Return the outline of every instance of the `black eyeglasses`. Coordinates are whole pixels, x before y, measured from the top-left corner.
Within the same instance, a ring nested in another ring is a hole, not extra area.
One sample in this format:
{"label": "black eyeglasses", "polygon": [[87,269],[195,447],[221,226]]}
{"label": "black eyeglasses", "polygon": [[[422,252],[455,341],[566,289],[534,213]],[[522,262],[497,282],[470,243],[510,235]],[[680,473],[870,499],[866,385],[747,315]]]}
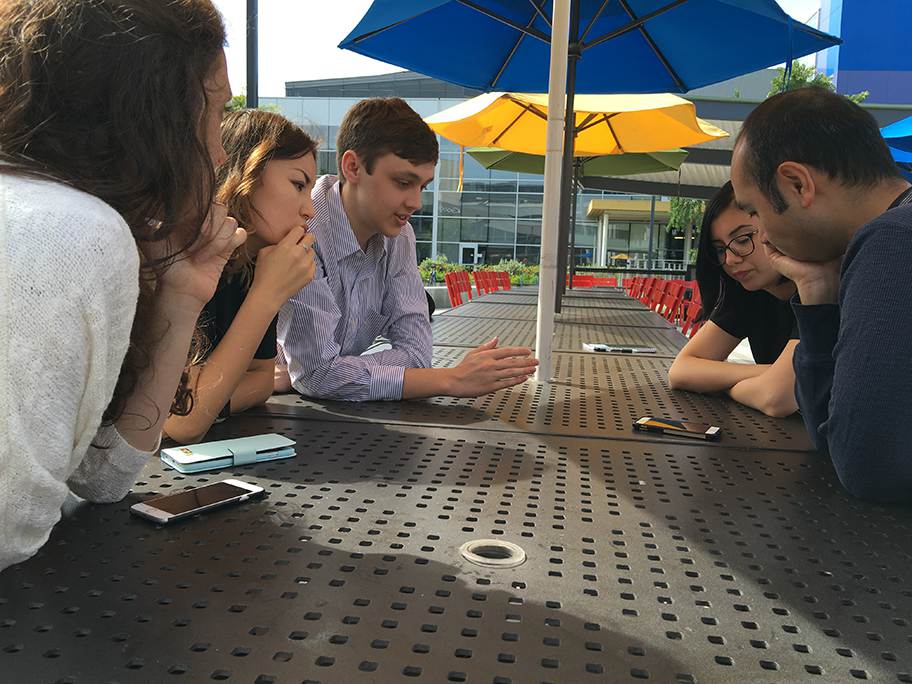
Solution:
{"label": "black eyeglasses", "polygon": [[746,257],[753,253],[755,249],[754,239],[753,238],[759,231],[755,229],[750,232],[737,236],[724,245],[713,246],[713,251],[716,261],[719,265],[724,265],[726,257],[726,252],[729,251],[736,256],[741,257]]}

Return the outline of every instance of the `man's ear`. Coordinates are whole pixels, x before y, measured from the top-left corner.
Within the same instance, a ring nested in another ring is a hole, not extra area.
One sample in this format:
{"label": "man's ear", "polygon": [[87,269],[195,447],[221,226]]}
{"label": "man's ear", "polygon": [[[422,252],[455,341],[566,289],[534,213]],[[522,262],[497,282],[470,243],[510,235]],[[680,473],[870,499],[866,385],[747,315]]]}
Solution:
{"label": "man's ear", "polygon": [[810,207],[816,195],[817,189],[814,177],[809,167],[796,162],[786,161],[778,166],[776,172],[776,181],[780,191],[789,205],[796,203],[803,208]]}
{"label": "man's ear", "polygon": [[353,150],[349,149],[344,152],[340,161],[340,173],[344,178],[347,183],[357,184],[361,176],[364,172],[364,167],[357,153]]}

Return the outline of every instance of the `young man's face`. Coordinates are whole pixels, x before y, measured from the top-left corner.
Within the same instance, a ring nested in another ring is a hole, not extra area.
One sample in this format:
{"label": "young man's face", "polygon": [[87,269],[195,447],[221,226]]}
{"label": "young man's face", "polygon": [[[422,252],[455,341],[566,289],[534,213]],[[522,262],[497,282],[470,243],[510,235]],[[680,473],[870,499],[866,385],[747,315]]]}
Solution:
{"label": "young man's face", "polygon": [[416,165],[392,153],[388,153],[376,159],[371,174],[362,168],[357,178],[359,213],[367,224],[376,232],[391,238],[397,237],[414,212],[418,211],[422,205],[421,193],[434,178],[436,163],[428,163]]}

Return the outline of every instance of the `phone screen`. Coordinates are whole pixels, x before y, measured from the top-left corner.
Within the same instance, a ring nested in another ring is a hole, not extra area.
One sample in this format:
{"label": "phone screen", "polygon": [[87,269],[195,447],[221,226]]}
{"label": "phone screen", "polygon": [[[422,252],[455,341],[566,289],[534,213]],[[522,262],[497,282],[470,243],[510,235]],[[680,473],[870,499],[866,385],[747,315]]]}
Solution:
{"label": "phone screen", "polygon": [[178,515],[223,501],[232,499],[246,494],[250,495],[250,490],[239,487],[223,482],[219,482],[144,502],[149,506],[174,515]]}
{"label": "phone screen", "polygon": [[703,435],[712,427],[708,424],[698,423],[687,421],[660,419],[651,418],[647,421],[643,421],[642,425],[655,428],[660,428],[667,431],[672,431],[685,432]]}

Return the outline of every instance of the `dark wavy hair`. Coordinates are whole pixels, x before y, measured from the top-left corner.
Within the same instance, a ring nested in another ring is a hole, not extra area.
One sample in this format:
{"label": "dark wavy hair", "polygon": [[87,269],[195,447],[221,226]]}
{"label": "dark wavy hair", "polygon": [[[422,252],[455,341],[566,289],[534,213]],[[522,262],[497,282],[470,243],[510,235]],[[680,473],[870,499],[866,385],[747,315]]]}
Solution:
{"label": "dark wavy hair", "polygon": [[712,226],[719,215],[735,203],[735,198],[732,183],[728,180],[706,204],[700,229],[696,262],[696,279],[702,302],[702,307],[697,319],[701,321],[706,320],[721,301],[727,288],[740,287],[738,283],[726,273],[716,259],[712,242]]}
{"label": "dark wavy hair", "polygon": [[103,416],[107,424],[120,417],[158,340],[148,339],[155,286],[168,267],[198,240],[214,194],[214,173],[205,141],[206,84],[226,39],[222,18],[210,0],[8,0],[0,4],[0,154],[4,172],[51,178],[100,198],[121,214],[138,243],[167,240],[167,257],[141,261],[140,294],[128,349],[112,399]]}

